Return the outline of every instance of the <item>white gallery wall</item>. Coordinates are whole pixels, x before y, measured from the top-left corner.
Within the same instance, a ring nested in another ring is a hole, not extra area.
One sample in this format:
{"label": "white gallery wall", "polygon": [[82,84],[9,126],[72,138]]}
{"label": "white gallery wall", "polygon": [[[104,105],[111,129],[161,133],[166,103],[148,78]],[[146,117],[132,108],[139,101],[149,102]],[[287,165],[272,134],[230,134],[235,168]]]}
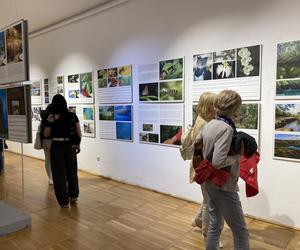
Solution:
{"label": "white gallery wall", "polygon": [[[140,144],[138,136],[138,94],[137,65],[157,62],[158,60],[185,57],[185,127],[192,122],[192,83],[193,55],[208,52],[253,45],[262,44],[262,76],[261,95],[260,144],[261,160],[259,166],[259,176],[260,194],[247,200],[244,190],[244,182],[240,183],[240,194],[244,210],[247,214],[272,221],[300,228],[299,198],[300,186],[300,163],[272,159],[273,141],[273,108],[275,92],[276,68],[276,43],[300,39],[299,18],[300,1],[262,0],[202,0],[131,0],[125,4],[36,37],[29,39],[30,65],[30,78],[35,79],[90,71],[109,67],[132,64],[133,68],[133,105],[134,143],[99,139],[98,110],[98,100],[95,94],[96,125],[97,129],[96,138],[82,138],[82,152],[78,155],[80,169],[93,173],[198,202],[202,200],[200,189],[197,184],[189,184],[189,164],[181,159],[178,148],[154,145]],[[24,154],[43,159],[43,151],[33,150],[33,144],[24,145]],[[20,144],[9,142],[10,151],[20,152]]]}

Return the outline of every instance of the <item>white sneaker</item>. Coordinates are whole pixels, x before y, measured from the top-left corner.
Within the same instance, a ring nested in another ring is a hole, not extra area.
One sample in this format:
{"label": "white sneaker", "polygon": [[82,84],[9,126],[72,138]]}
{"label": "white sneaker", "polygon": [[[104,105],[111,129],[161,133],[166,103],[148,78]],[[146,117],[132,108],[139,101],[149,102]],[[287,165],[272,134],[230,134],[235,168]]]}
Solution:
{"label": "white sneaker", "polygon": [[48,182],[49,185],[53,185],[53,180],[49,179]]}

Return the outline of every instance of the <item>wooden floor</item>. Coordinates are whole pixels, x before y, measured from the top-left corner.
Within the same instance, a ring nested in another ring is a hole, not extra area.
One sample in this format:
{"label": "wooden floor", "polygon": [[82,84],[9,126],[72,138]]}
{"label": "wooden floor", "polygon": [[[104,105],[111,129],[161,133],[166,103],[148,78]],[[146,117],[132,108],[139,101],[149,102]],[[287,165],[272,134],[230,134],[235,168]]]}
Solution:
{"label": "wooden floor", "polygon": [[[78,204],[68,209],[62,209],[58,206],[54,196],[53,187],[48,185],[43,165],[43,161],[25,157],[24,161],[25,187],[25,201],[22,205],[21,178],[21,156],[11,153],[5,152],[6,167],[5,174],[0,177],[0,189],[2,197],[5,190],[6,202],[18,208],[24,207],[25,212],[31,215],[32,221],[32,227],[0,238],[0,249],[95,249],[135,249],[139,250],[146,249],[171,249],[175,250],[204,249],[204,244],[199,230],[192,228],[191,223],[192,218],[198,208],[197,204],[192,203],[140,188],[81,172],[79,173],[80,183],[80,199]],[[271,250],[288,249],[293,250],[300,249],[300,232],[251,219],[246,219],[250,231],[251,249],[264,249]],[[226,226],[222,234],[224,249],[234,249],[230,231]]]}

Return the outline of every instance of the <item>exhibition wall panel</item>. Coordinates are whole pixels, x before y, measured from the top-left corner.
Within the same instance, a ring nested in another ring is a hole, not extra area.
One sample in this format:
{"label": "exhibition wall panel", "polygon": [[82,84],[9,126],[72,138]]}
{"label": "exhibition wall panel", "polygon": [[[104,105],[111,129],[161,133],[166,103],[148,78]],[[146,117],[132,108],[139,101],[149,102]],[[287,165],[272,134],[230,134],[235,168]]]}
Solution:
{"label": "exhibition wall panel", "polygon": [[[96,138],[83,138],[82,151],[79,156],[79,168],[94,173],[187,199],[202,202],[199,185],[189,183],[189,164],[181,159],[178,148],[155,145],[148,143],[139,143],[139,134],[140,130],[138,113],[139,105],[147,105],[147,103],[141,103],[140,88],[139,84],[144,76],[139,75],[139,65],[150,65],[154,62],[184,57],[184,104],[177,104],[183,106],[184,120],[185,127],[192,122],[193,90],[194,79],[193,70],[193,56],[218,51],[262,45],[260,49],[262,54],[260,87],[255,88],[258,93],[244,99],[250,102],[254,100],[260,113],[257,136],[259,137],[261,158],[259,166],[259,176],[260,194],[253,198],[245,199],[244,183],[240,183],[242,205],[247,214],[292,226],[300,227],[300,215],[298,211],[300,200],[292,197],[298,197],[300,169],[299,163],[280,159],[273,159],[274,123],[274,101],[276,93],[276,62],[277,44],[300,39],[298,25],[300,18],[298,11],[300,3],[292,0],[289,5],[282,1],[262,1],[258,0],[248,1],[229,0],[221,4],[218,0],[208,1],[190,0],[188,4],[180,0],[130,1],[122,6],[98,14],[40,36],[30,39],[30,53],[31,79],[43,79],[49,76],[69,75],[75,72],[93,72],[93,79],[97,79],[97,70],[111,68],[117,65],[132,65],[133,111],[133,142],[100,139],[99,133],[101,128],[96,122]],[[25,145],[24,150],[26,154],[37,157],[42,157],[42,153],[34,150],[32,145]],[[10,142],[10,149],[17,151],[19,146]],[[95,105],[95,117],[99,117],[99,107]],[[95,104],[100,104],[99,95],[95,95]],[[288,13],[288,18],[277,19]]]}

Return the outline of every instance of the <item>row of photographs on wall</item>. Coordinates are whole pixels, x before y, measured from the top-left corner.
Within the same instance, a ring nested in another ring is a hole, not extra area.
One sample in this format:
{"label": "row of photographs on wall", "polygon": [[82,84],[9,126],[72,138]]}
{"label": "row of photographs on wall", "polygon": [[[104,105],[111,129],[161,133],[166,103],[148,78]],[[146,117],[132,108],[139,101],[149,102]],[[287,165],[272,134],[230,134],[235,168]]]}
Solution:
{"label": "row of photographs on wall", "polygon": [[184,62],[183,58],[176,58],[178,59],[173,59],[161,61],[157,64],[143,65],[139,66],[139,102],[184,102]]}
{"label": "row of photographs on wall", "polygon": [[[79,73],[66,76],[66,84],[64,75],[58,76],[54,78],[47,78],[31,81],[32,91],[32,103],[35,105],[42,105],[42,98],[45,105],[51,102],[54,95],[58,93],[64,95],[68,103],[73,104],[94,104],[94,89],[93,72],[92,72]],[[108,69],[102,69],[97,71],[98,84],[97,92],[100,103],[117,103],[132,102],[132,72],[131,65],[127,65]]]}
{"label": "row of photographs on wall", "polygon": [[26,85],[28,86],[23,86],[4,89],[0,89],[0,138],[7,139],[18,142],[27,143],[32,142],[31,123],[31,115],[30,109],[31,105],[30,90],[30,86]]}
{"label": "row of photographs on wall", "polygon": [[27,21],[22,20],[15,23],[3,29],[0,29],[0,84],[5,84],[17,82],[27,81],[29,78],[28,48],[28,42]]}
{"label": "row of photographs on wall", "polygon": [[[74,112],[78,117],[79,118],[82,135],[82,136],[95,138],[95,119],[94,106],[92,105],[78,105],[74,106],[69,106],[69,111]],[[42,120],[41,115],[42,106],[32,106],[32,129],[33,131],[37,131]]]}
{"label": "row of photographs on wall", "polygon": [[224,89],[228,89],[229,88],[238,92],[241,96],[243,100],[251,101],[260,100],[261,68],[261,45],[253,45],[255,46],[241,47],[243,48],[230,49],[214,52],[198,54],[193,56],[193,101],[197,102],[202,92],[210,92],[217,93]]}
{"label": "row of photographs on wall", "polygon": [[261,53],[261,48],[259,44],[255,46],[245,47],[241,48],[224,50],[216,52],[194,55],[193,58],[193,81],[200,81],[215,80],[233,78],[245,77],[258,76],[260,75]]}

